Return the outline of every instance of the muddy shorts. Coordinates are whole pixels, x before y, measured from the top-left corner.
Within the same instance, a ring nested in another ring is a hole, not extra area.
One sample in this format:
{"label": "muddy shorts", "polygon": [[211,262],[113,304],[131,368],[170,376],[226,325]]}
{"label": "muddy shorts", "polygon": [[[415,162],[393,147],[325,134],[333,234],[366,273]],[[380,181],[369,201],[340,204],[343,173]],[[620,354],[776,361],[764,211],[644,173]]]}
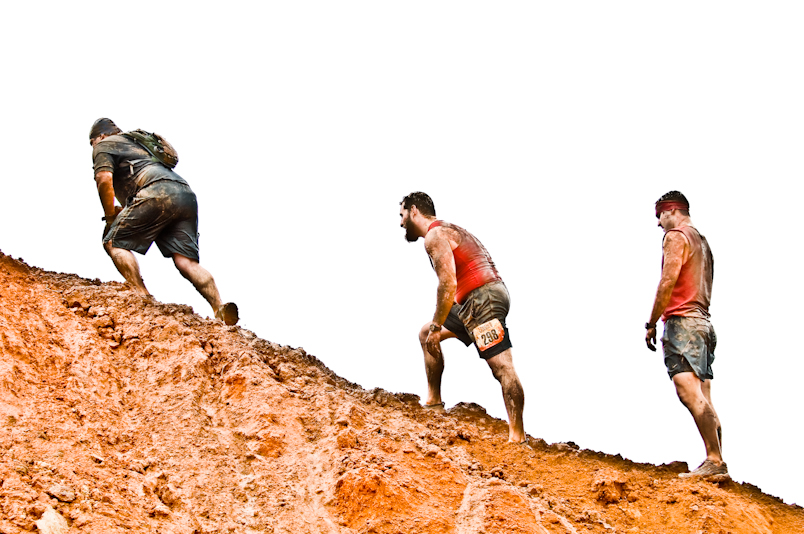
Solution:
{"label": "muddy shorts", "polygon": [[198,209],[196,196],[187,184],[169,180],[159,180],[139,190],[115,219],[103,237],[104,243],[111,241],[112,246],[145,254],[154,241],[164,257],[171,257],[175,252],[195,261],[199,261],[198,230]]}
{"label": "muddy shorts", "polygon": [[512,347],[510,336],[505,322],[510,306],[510,298],[506,286],[501,282],[491,282],[474,290],[468,294],[463,304],[454,304],[443,326],[452,333],[467,346],[474,343],[481,358],[488,359]]}
{"label": "muddy shorts", "polygon": [[714,352],[717,340],[714,329],[708,319],[689,317],[671,316],[665,322],[662,340],[665,363],[670,379],[681,372],[693,372],[702,381],[713,378],[711,365],[715,358]]}

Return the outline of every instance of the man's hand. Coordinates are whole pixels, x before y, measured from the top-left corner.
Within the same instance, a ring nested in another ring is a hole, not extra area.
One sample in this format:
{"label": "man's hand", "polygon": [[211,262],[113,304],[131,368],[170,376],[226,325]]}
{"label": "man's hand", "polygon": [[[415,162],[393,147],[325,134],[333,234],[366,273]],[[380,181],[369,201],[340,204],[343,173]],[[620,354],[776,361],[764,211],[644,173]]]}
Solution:
{"label": "man's hand", "polygon": [[441,331],[439,330],[434,332],[431,331],[428,335],[426,342],[426,347],[429,354],[435,356],[442,356],[440,344],[441,342]]}
{"label": "man's hand", "polygon": [[108,215],[104,217],[105,225],[102,238],[104,238],[108,232],[112,224],[116,218],[123,209],[122,207],[118,206],[114,206],[114,216],[108,216]]}
{"label": "man's hand", "polygon": [[646,334],[645,338],[647,346],[651,351],[656,351],[656,338],[657,332],[655,327],[646,329]]}
{"label": "man's hand", "polygon": [[107,225],[112,223],[120,213],[123,209],[121,206],[114,205],[116,206],[113,206],[114,211],[113,214],[109,215],[108,214],[104,216],[103,220],[107,223]]}
{"label": "man's hand", "polygon": [[118,206],[114,206],[114,215],[110,217],[111,216],[105,216],[105,226],[103,232],[102,238],[104,238],[108,232],[112,224],[116,218],[123,209],[122,207]]}

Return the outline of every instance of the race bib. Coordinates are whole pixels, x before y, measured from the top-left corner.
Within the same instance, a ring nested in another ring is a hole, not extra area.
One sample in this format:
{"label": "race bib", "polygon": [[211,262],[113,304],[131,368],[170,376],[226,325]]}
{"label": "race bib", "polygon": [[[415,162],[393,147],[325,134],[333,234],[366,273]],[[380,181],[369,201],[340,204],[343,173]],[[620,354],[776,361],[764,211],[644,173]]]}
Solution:
{"label": "race bib", "polygon": [[503,341],[505,336],[504,329],[500,321],[496,318],[475,328],[472,333],[475,339],[476,345],[480,351],[484,351],[498,344]]}

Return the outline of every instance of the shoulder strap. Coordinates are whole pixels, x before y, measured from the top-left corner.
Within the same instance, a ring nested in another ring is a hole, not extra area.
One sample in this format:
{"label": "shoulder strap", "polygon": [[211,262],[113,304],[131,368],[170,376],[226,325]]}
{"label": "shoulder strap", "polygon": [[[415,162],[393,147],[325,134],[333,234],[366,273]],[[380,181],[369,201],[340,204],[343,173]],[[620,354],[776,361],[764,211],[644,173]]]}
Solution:
{"label": "shoulder strap", "polygon": [[133,160],[129,162],[131,165],[147,161],[160,162],[160,161],[157,157],[152,151],[148,145],[144,140],[144,136],[142,135],[141,130],[134,130],[134,131],[122,133],[120,135],[138,144],[139,146],[147,151],[152,158],[147,159],[143,159]]}
{"label": "shoulder strap", "polygon": [[160,163],[172,170],[178,164],[178,155],[175,149],[166,139],[158,134],[149,132],[139,129],[124,133],[123,136],[138,143],[142,147],[152,156],[152,161]]}

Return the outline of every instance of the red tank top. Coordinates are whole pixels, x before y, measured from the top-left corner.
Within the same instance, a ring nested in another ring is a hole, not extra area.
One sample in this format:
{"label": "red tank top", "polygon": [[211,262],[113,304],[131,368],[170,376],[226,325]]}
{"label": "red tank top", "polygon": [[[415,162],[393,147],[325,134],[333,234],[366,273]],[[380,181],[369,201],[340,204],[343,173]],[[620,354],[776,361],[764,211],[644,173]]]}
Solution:
{"label": "red tank top", "polygon": [[670,230],[680,232],[687,238],[690,248],[689,256],[682,266],[678,279],[672,291],[670,301],[663,314],[662,318],[666,321],[668,317],[674,316],[710,318],[709,309],[713,279],[713,272],[714,260],[706,239],[693,226],[684,226]]}
{"label": "red tank top", "polygon": [[455,299],[458,304],[463,304],[466,297],[470,292],[490,282],[502,280],[489,254],[483,245],[474,236],[464,229],[455,225],[441,221],[434,221],[427,230],[440,226],[457,231],[460,237],[459,244],[453,251],[456,269],[457,287]]}

